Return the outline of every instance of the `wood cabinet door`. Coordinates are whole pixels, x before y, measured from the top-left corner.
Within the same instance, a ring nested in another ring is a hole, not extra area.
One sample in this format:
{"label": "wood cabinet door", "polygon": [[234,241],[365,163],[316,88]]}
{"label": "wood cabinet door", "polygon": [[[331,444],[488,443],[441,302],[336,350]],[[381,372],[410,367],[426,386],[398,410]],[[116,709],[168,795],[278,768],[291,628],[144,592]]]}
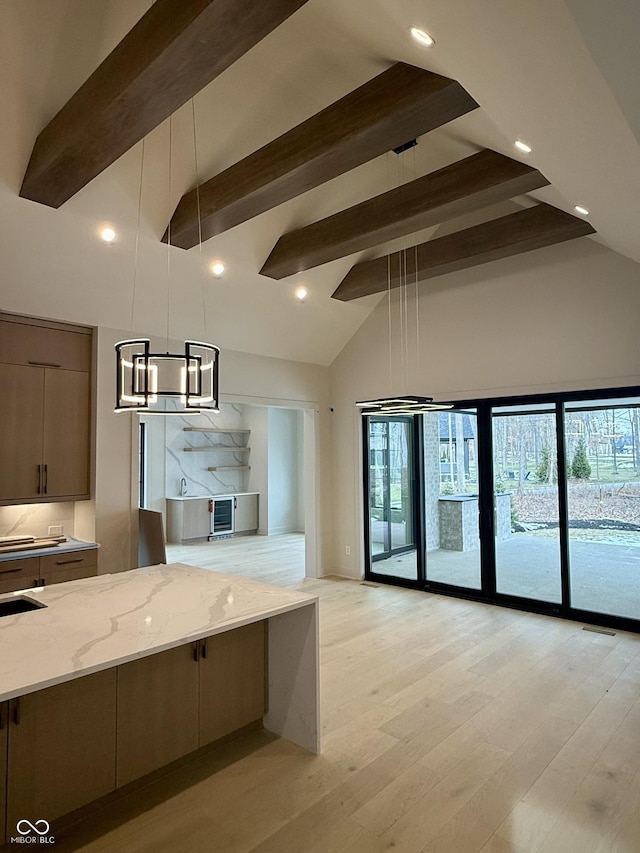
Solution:
{"label": "wood cabinet door", "polygon": [[0,364],[0,399],[2,407],[0,418],[0,502],[28,500],[38,497],[41,487],[40,467],[42,463],[44,406],[44,369],[28,366],[9,364]]}
{"label": "wood cabinet door", "polygon": [[258,495],[239,495],[236,497],[235,518],[235,531],[240,532],[252,530],[256,530],[258,526]]}
{"label": "wood cabinet door", "polygon": [[48,585],[82,579],[98,575],[97,565],[93,566],[79,567],[70,566],[59,570],[51,572],[41,571],[40,576],[43,585]]}
{"label": "wood cabinet door", "polygon": [[23,819],[51,821],[113,790],[115,786],[116,674],[114,668],[37,691],[9,702],[8,770],[7,779],[7,833],[15,833],[16,822]]}
{"label": "wood cabinet door", "polygon": [[40,578],[38,557],[7,560],[0,561],[0,594],[20,590],[27,589],[35,586]]}
{"label": "wood cabinet door", "polygon": [[8,737],[8,703],[4,702],[0,704],[0,846],[5,842],[6,795],[7,751]]}
{"label": "wood cabinet door", "polygon": [[201,500],[195,499],[183,501],[183,539],[199,538],[206,537],[210,534],[211,516],[209,509],[209,499],[204,499]]}
{"label": "wood cabinet door", "polygon": [[196,644],[189,644],[118,666],[117,737],[117,766],[116,783],[118,787],[143,776],[198,748],[198,665],[195,659]]}
{"label": "wood cabinet door", "polygon": [[43,454],[44,473],[43,490],[48,497],[66,497],[85,496],[89,494],[90,376],[84,372],[52,369],[47,369],[45,373],[44,392],[44,431]]}
{"label": "wood cabinet door", "polygon": [[7,363],[45,366],[49,365],[71,370],[90,371],[91,365],[92,335],[88,330],[53,328],[37,321],[29,321],[24,317],[22,323],[16,317],[12,320],[0,320],[0,362]]}
{"label": "wood cabinet door", "polygon": [[266,623],[265,620],[210,637],[202,641],[200,665],[200,746],[207,744],[263,717],[266,711]]}

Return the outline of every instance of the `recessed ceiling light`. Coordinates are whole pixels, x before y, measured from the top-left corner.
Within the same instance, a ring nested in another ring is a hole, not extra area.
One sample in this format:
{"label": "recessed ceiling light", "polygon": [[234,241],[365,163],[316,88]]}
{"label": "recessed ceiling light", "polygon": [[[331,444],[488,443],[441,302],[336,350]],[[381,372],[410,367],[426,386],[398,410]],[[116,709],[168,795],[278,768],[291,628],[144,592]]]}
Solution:
{"label": "recessed ceiling light", "polygon": [[423,46],[430,47],[434,45],[435,41],[431,35],[424,30],[420,28],[416,27],[411,27],[410,32],[413,38],[417,41]]}
{"label": "recessed ceiling light", "polygon": [[531,153],[532,149],[530,146],[521,140],[516,140],[513,145],[519,150],[524,153]]}
{"label": "recessed ceiling light", "polygon": [[308,291],[306,287],[300,286],[296,289],[295,294],[296,298],[301,302],[305,301],[308,295]]}
{"label": "recessed ceiling light", "polygon": [[588,216],[590,212],[590,211],[583,206],[581,205],[575,205],[574,208],[575,212],[579,214],[584,216]]}
{"label": "recessed ceiling light", "polygon": [[116,238],[116,233],[114,229],[110,227],[104,227],[100,232],[100,238],[105,242],[110,243]]}
{"label": "recessed ceiling light", "polygon": [[225,269],[225,265],[220,261],[214,261],[210,267],[211,271],[214,276],[219,277],[224,273]]}

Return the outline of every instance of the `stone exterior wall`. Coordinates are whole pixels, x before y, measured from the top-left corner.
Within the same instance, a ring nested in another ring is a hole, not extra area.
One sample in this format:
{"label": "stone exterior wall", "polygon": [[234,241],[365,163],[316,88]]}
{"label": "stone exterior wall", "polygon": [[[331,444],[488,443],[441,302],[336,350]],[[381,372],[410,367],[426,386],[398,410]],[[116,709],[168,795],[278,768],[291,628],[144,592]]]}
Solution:
{"label": "stone exterior wall", "polygon": [[440,483],[439,412],[424,415],[424,460],[426,550],[428,551],[440,548],[440,526],[439,503]]}
{"label": "stone exterior wall", "polygon": [[[439,500],[439,547],[445,550],[470,551],[479,549],[478,508],[478,497],[471,495],[442,496]],[[512,534],[511,525],[511,496],[508,492],[495,495],[495,527],[496,539],[500,541],[510,538]]]}
{"label": "stone exterior wall", "polygon": [[439,499],[440,537],[440,548],[444,550],[470,551],[479,549],[478,516],[478,500],[476,496],[446,496]]}
{"label": "stone exterior wall", "polygon": [[501,541],[512,537],[511,514],[511,493],[495,494],[495,526],[496,540]]}

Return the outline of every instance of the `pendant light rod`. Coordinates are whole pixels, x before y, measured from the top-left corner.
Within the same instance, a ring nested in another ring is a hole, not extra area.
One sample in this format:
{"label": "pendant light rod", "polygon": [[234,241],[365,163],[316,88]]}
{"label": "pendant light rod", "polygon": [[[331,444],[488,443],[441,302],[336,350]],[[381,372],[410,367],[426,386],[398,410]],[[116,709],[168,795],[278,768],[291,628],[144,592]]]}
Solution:
{"label": "pendant light rod", "polygon": [[[391,254],[387,254],[387,290],[389,353],[389,393],[387,397],[355,402],[362,415],[388,416],[411,415],[451,409],[453,405],[435,403],[432,397],[410,394],[392,395],[393,377],[393,359],[391,275]],[[407,249],[398,251],[400,283],[398,301],[399,332],[400,383],[403,390],[409,383],[409,308],[408,304],[409,280],[407,257]],[[416,321],[415,332],[415,342],[416,362],[419,367],[420,354],[418,277],[417,273],[414,284]],[[416,175],[415,154],[416,140],[394,149],[395,154],[403,155],[405,151],[413,149],[413,179]],[[398,157],[398,184],[405,181],[405,166],[404,157]],[[389,183],[389,159],[387,159],[387,177]]]}
{"label": "pendant light rod", "polygon": [[[170,415],[185,415],[219,411],[219,348],[212,344],[191,340],[184,341],[184,352],[170,353],[171,275],[171,242],[169,229],[167,243],[166,326],[166,353],[152,352],[150,338],[128,339],[115,344],[116,360],[116,412],[135,411],[147,414]],[[131,327],[133,332],[141,214],[142,182],[144,166],[144,144],[143,140],[133,281]],[[169,165],[168,169],[169,205],[171,200],[172,166],[172,116],[169,120]],[[206,338],[206,322],[204,284],[202,273],[202,254],[201,231],[200,227],[199,256],[204,328]],[[199,191],[195,116],[195,107],[192,101],[193,136],[197,187]],[[200,224],[199,192],[198,193],[198,219]]]}

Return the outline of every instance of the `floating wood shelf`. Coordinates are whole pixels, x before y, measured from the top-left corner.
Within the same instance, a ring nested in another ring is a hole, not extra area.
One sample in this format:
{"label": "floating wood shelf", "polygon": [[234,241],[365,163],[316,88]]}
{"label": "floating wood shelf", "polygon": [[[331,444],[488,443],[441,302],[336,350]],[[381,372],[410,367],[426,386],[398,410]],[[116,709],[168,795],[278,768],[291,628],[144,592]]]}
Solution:
{"label": "floating wood shelf", "polygon": [[239,428],[235,429],[227,429],[204,427],[195,427],[187,426],[183,427],[183,431],[190,432],[218,433],[227,434],[248,434],[252,431],[248,429]]}
{"label": "floating wood shelf", "polygon": [[185,447],[182,449],[186,452],[248,452],[251,448],[248,446],[212,446],[189,447]]}
{"label": "floating wood shelf", "polygon": [[241,465],[237,466],[218,466],[208,467],[207,470],[213,472],[217,471],[230,470],[250,470],[251,466],[245,465]]}

